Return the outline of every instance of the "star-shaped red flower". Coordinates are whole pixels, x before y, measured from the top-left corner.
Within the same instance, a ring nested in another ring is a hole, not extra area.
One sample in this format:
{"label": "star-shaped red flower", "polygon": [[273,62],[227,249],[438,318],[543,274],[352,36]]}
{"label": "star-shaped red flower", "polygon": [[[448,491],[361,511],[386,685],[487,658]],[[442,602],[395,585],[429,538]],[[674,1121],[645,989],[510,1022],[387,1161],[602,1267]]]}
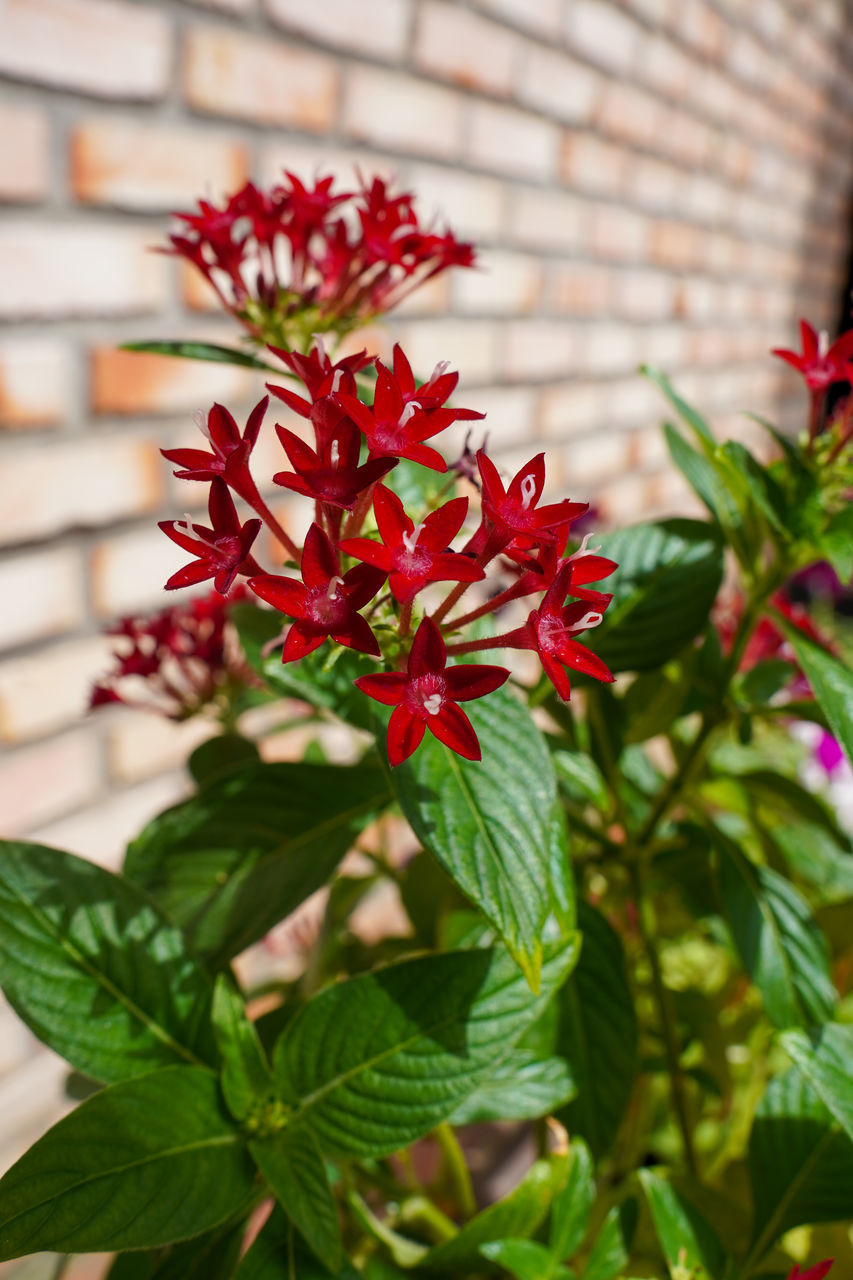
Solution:
{"label": "star-shaped red flower", "polygon": [[221,477],[241,496],[248,500],[255,494],[255,487],[248,468],[248,459],[255,444],[270,399],[266,395],[254,408],[249,416],[245,430],[242,434],[232,414],[222,405],[215,403],[209,412],[206,425],[200,427],[210,442],[210,451],[190,448],[181,448],[161,451],[164,457],[183,468],[174,473],[177,478],[206,481]]}
{"label": "star-shaped red flower", "polygon": [[806,320],[800,320],[802,354],[788,349],[773,349],[772,353],[788,363],[800,373],[811,391],[824,391],[834,382],[853,380],[853,330],[846,332],[830,345],[826,334],[819,334]]}
{"label": "star-shaped red flower", "polygon": [[393,766],[399,765],[418,748],[427,730],[452,750],[466,759],[477,760],[481,759],[481,749],[474,729],[465,713],[457,704],[484,696],[501,686],[509,676],[508,669],[482,664],[446,666],[446,649],[438,626],[429,618],[425,618],[417,630],[409,656],[406,673],[392,672],[358,677],[355,683],[365,694],[384,705],[395,706],[388,726],[387,747],[389,763]]}
{"label": "star-shaped red flower", "polygon": [[249,586],[262,599],[294,620],[288,632],[282,654],[282,662],[296,661],[316,649],[329,637],[339,644],[379,657],[380,648],[369,625],[359,612],[376,594],[386,577],[385,573],[365,564],[357,565],[341,577],[335,551],[327,535],[317,524],[312,524],[306,537],[301,564],[303,582],[280,575],[259,575],[250,579]]}
{"label": "star-shaped red flower", "polygon": [[479,532],[482,543],[492,542],[497,550],[516,540],[522,547],[532,546],[543,540],[555,541],[559,530],[588,511],[588,503],[573,503],[566,500],[541,507],[537,505],[542,493],[545,477],[544,453],[539,453],[524,465],[505,488],[494,464],[481,449],[477,456],[482,483],[483,526]]}
{"label": "star-shaped red flower", "polygon": [[248,552],[261,527],[261,520],[253,518],[242,525],[225,481],[217,476],[212,480],[209,496],[209,515],[212,527],[173,521],[161,521],[158,526],[175,542],[197,558],[172,575],[165,585],[168,590],[196,584],[213,577],[215,589],[222,594],[227,593],[238,573],[248,575],[256,574],[260,568]]}
{"label": "star-shaped red flower", "polygon": [[275,430],[294,471],[277,473],[272,477],[275,483],[303,495],[334,506],[352,510],[360,494],[387,474],[398,462],[396,458],[370,459],[359,467],[360,432],[350,421],[343,420],[316,452],[293,432],[277,424]]}
{"label": "star-shaped red flower", "polygon": [[374,492],[374,510],[382,544],[366,538],[348,538],[339,544],[341,550],[390,574],[389,585],[393,596],[401,603],[407,603],[431,581],[473,582],[484,578],[484,570],[467,556],[446,549],[459,531],[467,513],[468,499],[464,497],[454,499],[430,514],[417,527],[405,513],[402,502],[394,493],[380,484]]}

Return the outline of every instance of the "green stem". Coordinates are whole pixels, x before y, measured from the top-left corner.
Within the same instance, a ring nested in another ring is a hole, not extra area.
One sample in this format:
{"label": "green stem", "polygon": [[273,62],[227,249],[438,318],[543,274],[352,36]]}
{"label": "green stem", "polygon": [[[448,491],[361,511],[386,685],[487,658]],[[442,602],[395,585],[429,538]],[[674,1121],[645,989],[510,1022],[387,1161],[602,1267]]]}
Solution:
{"label": "green stem", "polygon": [[464,1155],[452,1127],[446,1122],[439,1125],[433,1132],[441,1149],[449,1178],[455,1193],[461,1216],[467,1220],[476,1214],[477,1206],[469,1171]]}

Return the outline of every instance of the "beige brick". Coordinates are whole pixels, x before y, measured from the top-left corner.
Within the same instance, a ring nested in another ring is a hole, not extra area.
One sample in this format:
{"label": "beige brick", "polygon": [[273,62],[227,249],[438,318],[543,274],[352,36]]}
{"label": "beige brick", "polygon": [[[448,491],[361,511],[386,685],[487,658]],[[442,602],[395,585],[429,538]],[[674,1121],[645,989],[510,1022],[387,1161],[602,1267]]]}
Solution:
{"label": "beige brick", "polygon": [[665,124],[665,120],[661,108],[651,95],[615,80],[608,82],[603,92],[596,118],[597,124],[605,134],[619,141],[633,146],[646,148],[651,145]]}
{"label": "beige brick", "polygon": [[21,555],[0,561],[0,597],[5,603],[0,615],[0,647],[8,647],[30,641],[56,636],[72,628],[81,621],[84,612],[82,568],[77,554],[69,548],[54,549]]}
{"label": "beige brick", "polygon": [[414,64],[426,73],[472,89],[507,96],[511,90],[518,38],[505,28],[445,0],[425,0],[419,7],[413,52]]}
{"label": "beige brick", "polygon": [[495,387],[476,391],[477,408],[486,414],[485,422],[464,425],[474,428],[473,441],[476,445],[484,435],[488,449],[502,449],[534,436],[537,430],[536,409],[536,394],[533,389],[521,387]]}
{"label": "beige brick", "polygon": [[573,0],[566,10],[565,23],[566,37],[570,46],[589,58],[613,71],[620,72],[631,72],[637,63],[641,31],[634,22],[618,10],[611,0]]}
{"label": "beige brick", "polygon": [[675,311],[677,283],[672,276],[649,270],[631,270],[618,273],[614,289],[615,307],[619,315],[634,320],[644,321],[672,317]]}
{"label": "beige brick", "polygon": [[603,419],[603,407],[606,390],[601,384],[584,382],[569,382],[544,388],[540,399],[538,415],[546,435],[559,440],[591,429]]}
{"label": "beige brick", "polygon": [[646,41],[642,59],[638,62],[637,71],[647,85],[651,87],[655,93],[680,101],[686,94],[695,71],[695,67],[674,42],[661,32],[657,32]]}
{"label": "beige brick", "polygon": [[261,379],[244,369],[224,364],[186,360],[147,353],[123,351],[110,346],[97,346],[91,353],[92,407],[96,413],[117,414],[166,414],[208,407],[217,400],[233,408],[235,402],[243,404],[264,394]]}
{"label": "beige brick", "polygon": [[92,118],[76,126],[71,138],[71,180],[74,193],[82,202],[143,210],[169,210],[181,206],[193,206],[198,198],[225,195],[235,190],[248,179],[248,149],[217,134],[168,126],[154,126],[142,121]]}
{"label": "beige brick", "polygon": [[624,148],[605,141],[591,133],[566,131],[561,142],[560,176],[567,185],[598,194],[621,195],[626,192],[629,167],[631,160],[630,153]]}
{"label": "beige brick", "polygon": [[589,325],[584,331],[584,367],[592,374],[607,375],[632,369],[639,363],[641,334],[634,326],[615,322]]}
{"label": "beige brick", "polygon": [[0,199],[12,202],[36,202],[46,197],[49,187],[49,129],[47,113],[35,108],[0,102]]}
{"label": "beige brick", "polygon": [[131,314],[149,312],[161,305],[165,297],[166,263],[150,253],[151,232],[121,227],[69,224],[37,224],[14,221],[0,225],[0,277],[4,281],[0,296],[0,315],[7,318]]}
{"label": "beige brick", "polygon": [[629,438],[626,433],[611,431],[597,431],[594,435],[573,439],[566,451],[566,471],[577,488],[595,485],[627,469],[629,461]]}
{"label": "beige brick", "polygon": [[458,237],[489,241],[497,239],[502,231],[505,219],[506,192],[503,183],[497,179],[464,173],[448,168],[425,164],[411,164],[405,168],[405,185],[417,193],[417,209],[427,222],[434,217],[441,224],[448,223]]}
{"label": "beige brick", "polygon": [[113,0],[5,0],[2,12],[2,38],[0,42],[0,73],[36,82],[108,98],[127,99],[154,99],[166,93],[171,67],[171,25],[164,14],[150,7]]}
{"label": "beige brick", "polygon": [[677,205],[684,182],[683,172],[667,162],[649,156],[639,155],[629,161],[629,173],[627,184],[632,194],[634,202],[642,206],[659,210],[673,210]]}
{"label": "beige brick", "polygon": [[471,104],[467,145],[467,157],[473,163],[511,176],[549,178],[556,175],[559,155],[560,131],[556,125],[513,107],[475,101]]}
{"label": "beige brick", "polygon": [[505,336],[504,357],[505,372],[510,378],[527,379],[541,379],[565,376],[578,366],[579,346],[579,336],[574,327],[552,320],[519,321],[508,326]]}
{"label": "beige brick", "polygon": [[596,254],[609,259],[642,261],[647,251],[649,236],[649,225],[647,220],[629,209],[603,204],[590,209],[590,246]]}
{"label": "beige brick", "polygon": [[245,16],[254,12],[257,7],[258,0],[189,0],[190,3],[202,9],[209,9],[240,16]]}
{"label": "beige brick", "polygon": [[481,255],[477,270],[456,273],[453,285],[454,298],[458,310],[470,314],[525,314],[535,309],[541,299],[543,284],[543,267],[539,260],[529,256],[500,252],[486,252]]}
{"label": "beige brick", "polygon": [[673,267],[689,267],[698,263],[703,253],[700,234],[698,229],[688,224],[660,218],[652,224],[650,238],[650,252],[653,263]]}
{"label": "beige brick", "polygon": [[571,195],[523,187],[516,190],[510,212],[510,231],[513,241],[525,247],[561,251],[570,251],[584,248],[587,236],[586,205]]}
{"label": "beige brick", "polygon": [[591,316],[603,314],[609,310],[613,303],[618,277],[611,269],[582,261],[551,264],[547,274],[551,306],[559,313],[565,315]]}
{"label": "beige brick", "polygon": [[92,684],[109,666],[110,643],[104,636],[39,648],[35,655],[8,660],[0,665],[0,740],[11,743],[21,742],[65,728],[81,718],[87,712]]}
{"label": "beige brick", "polygon": [[57,425],[66,417],[69,391],[69,352],[62,343],[51,339],[21,337],[0,341],[0,428],[14,429]]}
{"label": "beige brick", "polygon": [[215,732],[215,723],[209,718],[199,716],[178,724],[160,715],[139,710],[128,710],[126,714],[117,714],[108,734],[108,757],[111,776],[120,783],[134,783],[168,770],[180,768],[193,750]]}
{"label": "beige brick", "polygon": [[157,451],[151,441],[100,437],[51,444],[48,466],[41,446],[21,448],[8,455],[0,476],[0,545],[33,538],[45,537],[74,527],[95,527],[120,518],[152,510],[162,498],[162,471]]}
{"label": "beige brick", "polygon": [[0,811],[3,815],[4,835],[12,837],[25,834],[35,826],[49,821],[74,808],[80,807],[93,797],[98,788],[100,767],[96,741],[88,731],[79,730],[38,745],[6,753],[0,779]]}
{"label": "beige brick", "polygon": [[377,58],[399,60],[405,52],[411,16],[412,0],[360,0],[356,5],[350,0],[324,0],[319,4],[307,4],[302,0],[265,0],[265,7],[273,22],[286,31],[291,31],[345,51],[350,54],[361,53]]}
{"label": "beige brick", "polygon": [[451,368],[460,372],[460,386],[454,402],[474,409],[478,408],[476,401],[465,389],[479,382],[488,382],[494,379],[498,371],[498,328],[493,322],[473,320],[443,320],[439,322],[423,320],[410,322],[400,328],[398,338],[415,370],[431,371],[439,361],[448,360]]}
{"label": "beige brick", "polygon": [[536,0],[535,4],[527,0],[475,0],[477,7],[509,22],[518,27],[546,37],[555,37],[560,35],[562,7],[561,0]]}
{"label": "beige brick", "polygon": [[209,114],[235,117],[267,124],[288,125],[307,130],[321,132],[331,128],[335,117],[338,93],[337,71],[333,60],[280,41],[243,34],[230,27],[193,27],[188,31],[183,51],[183,70],[186,98],[191,107]]}
{"label": "beige brick", "polygon": [[113,871],[120,870],[126,845],[138,835],[143,826],[166,808],[185,797],[189,789],[185,774],[169,773],[113,795],[77,813],[42,826],[31,833],[33,839],[77,854]]}
{"label": "beige brick", "polygon": [[523,46],[517,80],[517,95],[520,102],[561,121],[572,124],[584,124],[590,121],[604,82],[600,75],[558,51],[530,43]]}
{"label": "beige brick", "polygon": [[462,99],[455,91],[404,75],[365,66],[351,66],[347,75],[342,127],[349,136],[376,145],[419,155],[452,158],[460,153],[462,134]]}
{"label": "beige brick", "polygon": [[154,524],[144,529],[121,534],[113,534],[97,543],[91,554],[91,587],[94,607],[99,616],[110,619],[133,612],[165,608],[185,597],[186,593],[166,592],[163,585],[174,572],[189,560],[189,556],[168,539]]}
{"label": "beige brick", "polygon": [[271,185],[281,182],[285,169],[294,172],[305,182],[312,181],[321,176],[334,175],[336,190],[355,191],[360,185],[359,174],[363,175],[369,183],[376,175],[398,188],[400,180],[400,166],[398,161],[379,155],[372,148],[329,145],[328,140],[320,139],[307,143],[285,137],[276,137],[269,145],[261,147],[259,174],[261,182]]}

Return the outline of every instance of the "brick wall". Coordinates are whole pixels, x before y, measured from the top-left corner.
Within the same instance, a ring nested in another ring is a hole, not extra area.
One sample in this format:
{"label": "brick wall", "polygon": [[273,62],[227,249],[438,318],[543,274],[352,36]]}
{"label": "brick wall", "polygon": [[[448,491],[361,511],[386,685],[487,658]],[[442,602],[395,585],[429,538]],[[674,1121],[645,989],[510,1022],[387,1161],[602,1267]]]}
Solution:
{"label": "brick wall", "polygon": [[[307,0],[3,0],[0,9],[0,420],[4,452],[0,478],[0,811],[4,835],[32,835],[114,864],[123,840],[182,787],[179,763],[196,733],[121,713],[84,717],[88,682],[105,667],[100,627],[119,612],[164,604],[162,583],[181,555],[155,528],[155,519],[183,512],[187,499],[157,449],[192,439],[191,411],[219,398],[242,411],[259,391],[246,372],[117,353],[117,341],[153,336],[235,337],[177,262],[148,252],[163,236],[169,210],[234,187],[250,174],[268,182],[281,170],[392,173],[482,247],[483,270],[440,281],[406,306],[391,326],[423,372],[445,357],[462,371],[462,403],[487,410],[491,442],[508,466],[547,446],[554,483],[573,497],[597,496],[604,515],[621,523],[681,505],[683,492],[666,468],[658,432],[659,399],[634,371],[641,360],[662,366],[728,429],[744,432],[739,410],[779,411],[793,384],[766,356],[769,346],[791,339],[798,314],[833,327],[849,255],[853,130],[853,20],[845,0]],[[18,1031],[0,1068],[0,1111],[12,1115],[27,1038]],[[26,1108],[0,1142],[0,1163],[14,1155],[34,1122]],[[387,352],[391,333],[371,335]]]}

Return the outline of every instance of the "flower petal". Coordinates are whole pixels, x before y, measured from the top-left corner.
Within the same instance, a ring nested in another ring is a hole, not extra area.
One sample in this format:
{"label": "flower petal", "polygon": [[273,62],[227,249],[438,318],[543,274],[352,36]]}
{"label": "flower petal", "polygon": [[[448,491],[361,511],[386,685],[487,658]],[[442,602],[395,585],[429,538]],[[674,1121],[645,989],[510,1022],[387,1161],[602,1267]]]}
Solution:
{"label": "flower petal", "polygon": [[312,523],[305,538],[301,566],[303,580],[310,589],[327,585],[330,580],[338,574],[338,560],[331,542],[326,534],[318,524]]}
{"label": "flower petal", "polygon": [[364,693],[371,698],[385,705],[397,705],[402,701],[408,682],[408,677],[402,672],[390,672],[365,675],[355,679],[354,684]]}
{"label": "flower petal", "polygon": [[453,701],[464,701],[476,699],[487,695],[503,685],[509,677],[509,670],[500,666],[487,664],[461,664],[447,667],[445,675],[449,694]]}
{"label": "flower petal", "polygon": [[471,760],[481,760],[481,748],[474,729],[464,711],[453,702],[445,702],[439,712],[426,720],[426,726],[436,738],[462,757]]}
{"label": "flower petal", "polygon": [[414,638],[408,661],[408,673],[411,678],[430,673],[443,673],[446,663],[446,653],[444,641],[437,625],[431,617],[425,617],[420,624]]}
{"label": "flower petal", "polygon": [[423,720],[415,716],[403,705],[397,707],[390,718],[387,736],[387,749],[389,764],[393,767],[398,766],[414,752],[422,741],[425,731],[425,725]]}

